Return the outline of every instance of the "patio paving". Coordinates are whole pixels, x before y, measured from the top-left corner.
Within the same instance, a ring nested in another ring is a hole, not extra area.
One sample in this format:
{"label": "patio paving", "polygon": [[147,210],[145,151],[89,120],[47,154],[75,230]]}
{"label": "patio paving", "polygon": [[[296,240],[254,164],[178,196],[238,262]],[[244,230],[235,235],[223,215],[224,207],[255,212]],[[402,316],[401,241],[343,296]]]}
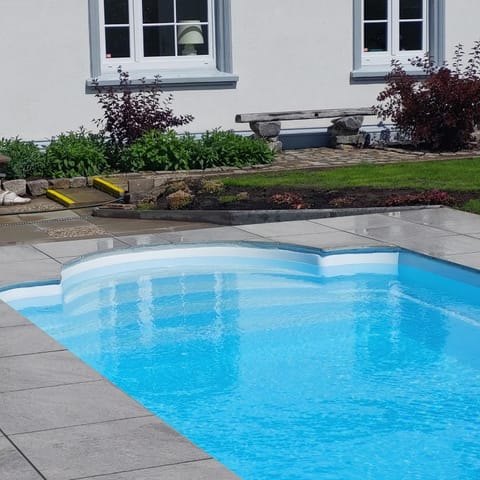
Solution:
{"label": "patio paving", "polygon": [[[155,479],[228,480],[238,477],[126,395],[5,304],[0,302],[0,445],[0,480],[54,479],[150,480]],[[0,246],[0,265],[4,273],[1,285],[23,282],[57,280],[64,261],[88,254],[147,245],[166,245],[188,243],[247,241],[302,245],[326,250],[394,246],[408,249],[474,268],[480,268],[480,216],[443,208],[421,210],[228,227],[194,224],[192,229],[185,223],[151,221],[149,230],[145,221],[125,220],[102,225],[104,233],[98,237],[72,239],[45,237],[30,230],[18,244]],[[0,226],[0,243],[3,239],[3,231],[11,226]]]}

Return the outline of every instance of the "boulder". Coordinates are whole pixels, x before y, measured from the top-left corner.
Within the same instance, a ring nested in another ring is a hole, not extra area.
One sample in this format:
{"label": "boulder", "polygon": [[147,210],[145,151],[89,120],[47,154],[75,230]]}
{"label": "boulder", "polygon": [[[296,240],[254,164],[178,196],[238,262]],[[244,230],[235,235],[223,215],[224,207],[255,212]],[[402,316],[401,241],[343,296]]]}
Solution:
{"label": "boulder", "polygon": [[3,181],[2,184],[2,188],[5,190],[13,192],[21,196],[25,195],[27,191],[27,187],[26,180],[22,179],[17,179],[15,180],[11,180]]}
{"label": "boulder", "polygon": [[281,128],[281,122],[250,122],[250,128],[256,135],[258,137],[267,139],[279,136]]}
{"label": "boulder", "polygon": [[348,117],[343,117],[332,120],[332,126],[329,128],[335,131],[337,135],[352,135],[357,134],[362,125],[364,117],[362,116],[346,116]]}
{"label": "boulder", "polygon": [[51,179],[47,182],[49,182],[49,186],[54,189],[66,189],[70,188],[70,179],[66,178],[60,178],[56,179]]}
{"label": "boulder", "polygon": [[27,191],[33,196],[40,196],[45,194],[47,189],[49,188],[49,184],[47,180],[43,179],[37,179],[39,180],[35,180],[29,181],[27,183]]}
{"label": "boulder", "polygon": [[166,197],[167,203],[167,208],[174,210],[185,208],[193,202],[194,197],[192,194],[185,191],[180,190],[170,194]]}
{"label": "boulder", "polygon": [[87,178],[82,176],[78,177],[74,177],[70,179],[70,188],[83,188],[87,186]]}

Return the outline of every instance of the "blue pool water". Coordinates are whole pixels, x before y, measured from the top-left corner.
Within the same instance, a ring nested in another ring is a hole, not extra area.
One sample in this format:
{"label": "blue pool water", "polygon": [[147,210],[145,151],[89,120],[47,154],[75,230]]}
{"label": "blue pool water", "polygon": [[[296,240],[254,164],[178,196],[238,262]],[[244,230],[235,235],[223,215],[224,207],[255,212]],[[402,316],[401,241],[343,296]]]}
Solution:
{"label": "blue pool water", "polygon": [[65,268],[61,284],[12,290],[0,293],[4,299],[103,375],[246,480],[277,479],[480,479],[480,281],[477,275],[405,252],[351,253],[321,256],[315,253],[243,246],[207,247],[140,251],[96,257]]}

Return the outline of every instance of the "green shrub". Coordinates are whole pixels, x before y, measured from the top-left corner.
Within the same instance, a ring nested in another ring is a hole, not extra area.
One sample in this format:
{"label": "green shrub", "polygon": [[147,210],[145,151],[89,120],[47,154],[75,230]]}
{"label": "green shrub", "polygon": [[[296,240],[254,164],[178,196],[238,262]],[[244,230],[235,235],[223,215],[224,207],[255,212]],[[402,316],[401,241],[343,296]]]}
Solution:
{"label": "green shrub", "polygon": [[214,131],[208,131],[202,135],[196,157],[193,161],[195,165],[191,168],[199,168],[204,169],[219,166],[233,166],[240,167],[250,165],[271,163],[275,155],[263,140],[239,135],[231,131],[212,130]]}
{"label": "green shrub", "polygon": [[8,139],[2,138],[0,141],[0,154],[10,157],[11,161],[7,164],[6,175],[8,179],[15,179],[37,177],[44,176],[46,167],[44,154],[40,150],[33,142],[24,142],[18,138]]}
{"label": "green shrub", "polygon": [[119,166],[122,171],[203,169],[221,166],[233,166],[240,167],[248,165],[269,163],[274,159],[274,154],[263,140],[240,136],[230,131],[222,131],[216,130],[204,133],[198,141],[191,135],[178,136],[174,131],[161,132],[157,130],[153,130],[145,134],[124,151]]}
{"label": "green shrub", "polygon": [[192,152],[193,137],[188,136],[182,137],[176,135],[174,131],[170,130],[163,132],[156,130],[151,130],[145,134],[136,141],[128,148],[124,149],[119,166],[122,171],[159,170],[180,170],[189,169],[189,165]]}
{"label": "green shrub", "polygon": [[48,176],[55,178],[82,176],[91,176],[99,174],[109,170],[109,165],[106,158],[107,145],[102,137],[85,131],[81,129],[77,132],[69,132],[61,134],[53,140],[47,149],[46,155],[48,168]]}

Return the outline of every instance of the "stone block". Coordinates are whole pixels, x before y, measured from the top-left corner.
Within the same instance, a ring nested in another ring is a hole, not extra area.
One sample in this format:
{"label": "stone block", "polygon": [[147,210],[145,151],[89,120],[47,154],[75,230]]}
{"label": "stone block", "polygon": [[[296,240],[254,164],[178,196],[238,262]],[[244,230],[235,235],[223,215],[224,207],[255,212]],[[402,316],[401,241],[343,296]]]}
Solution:
{"label": "stone block", "polygon": [[367,146],[369,135],[360,133],[355,135],[335,135],[331,137],[330,143],[332,147],[338,148],[342,148],[342,146],[347,145],[355,146],[361,148]]}
{"label": "stone block", "polygon": [[70,179],[70,188],[83,188],[87,186],[87,181],[86,177],[80,176],[82,177],[74,177]]}
{"label": "stone block", "polygon": [[66,178],[59,178],[57,179],[51,179],[48,181],[51,188],[56,189],[66,189],[70,188],[70,179]]}
{"label": "stone block", "polygon": [[14,180],[7,180],[2,182],[2,188],[5,190],[13,192],[21,196],[25,195],[27,191],[27,184],[26,180],[22,179],[18,179]]}
{"label": "stone block", "polygon": [[281,122],[250,122],[250,127],[253,132],[258,136],[262,138],[267,138],[276,137],[280,134],[281,126]]}
{"label": "stone block", "polygon": [[145,194],[153,190],[154,186],[155,186],[153,178],[137,178],[128,180],[128,192],[131,194],[139,194],[137,193]]}
{"label": "stone block", "polygon": [[45,194],[47,189],[49,188],[49,183],[47,180],[43,179],[37,179],[39,180],[35,180],[29,181],[27,183],[27,190],[31,196],[40,196]]}

